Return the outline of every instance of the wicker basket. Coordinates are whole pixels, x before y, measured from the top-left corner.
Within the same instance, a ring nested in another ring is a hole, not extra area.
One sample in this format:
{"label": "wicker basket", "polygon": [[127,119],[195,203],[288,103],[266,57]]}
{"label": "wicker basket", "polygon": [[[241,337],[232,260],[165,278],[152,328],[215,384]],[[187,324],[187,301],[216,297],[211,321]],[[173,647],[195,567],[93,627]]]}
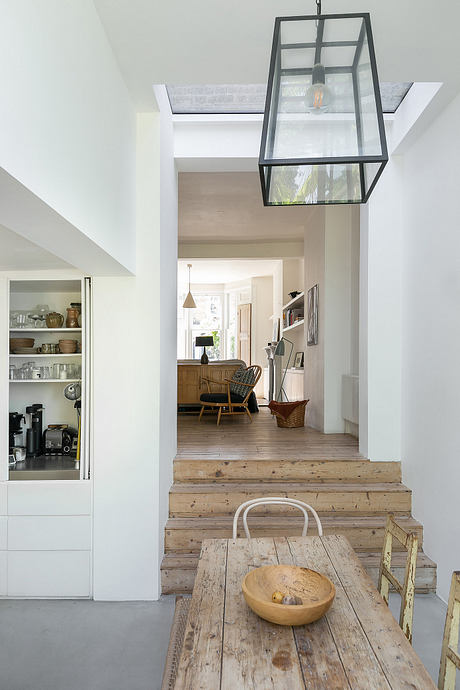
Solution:
{"label": "wicker basket", "polygon": [[305,411],[308,399],[297,406],[291,413],[286,420],[278,415],[276,415],[276,419],[278,427],[283,428],[292,428],[303,427],[305,424]]}

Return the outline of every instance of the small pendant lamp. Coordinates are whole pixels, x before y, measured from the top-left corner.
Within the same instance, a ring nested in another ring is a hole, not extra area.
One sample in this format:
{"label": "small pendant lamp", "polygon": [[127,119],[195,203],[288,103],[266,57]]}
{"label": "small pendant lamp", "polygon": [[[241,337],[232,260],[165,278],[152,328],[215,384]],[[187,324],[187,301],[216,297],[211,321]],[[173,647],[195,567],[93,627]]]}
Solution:
{"label": "small pendant lamp", "polygon": [[189,290],[185,300],[183,304],[183,308],[191,309],[196,308],[196,304],[190,290],[190,270],[192,266],[193,265],[189,264],[186,266],[188,267],[189,275]]}

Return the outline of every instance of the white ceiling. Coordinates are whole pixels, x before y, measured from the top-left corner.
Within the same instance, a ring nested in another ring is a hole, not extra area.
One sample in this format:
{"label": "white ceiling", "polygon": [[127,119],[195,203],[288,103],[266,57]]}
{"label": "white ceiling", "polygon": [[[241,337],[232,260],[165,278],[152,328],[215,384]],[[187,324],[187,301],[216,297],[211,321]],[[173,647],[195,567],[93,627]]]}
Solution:
{"label": "white ceiling", "polygon": [[63,269],[74,268],[67,263],[14,232],[0,225],[0,271],[9,270],[40,270]]}
{"label": "white ceiling", "polygon": [[264,207],[261,201],[259,173],[238,172],[234,173],[224,172],[220,173],[179,173],[179,242],[215,242],[224,241],[229,242],[303,240],[307,221],[313,211],[311,207],[300,206],[286,207]]}
{"label": "white ceiling", "polygon": [[179,260],[178,265],[178,284],[185,287],[188,283],[188,271],[187,264],[192,264],[191,275],[191,284],[219,284],[235,282],[249,279],[253,277],[273,275],[275,269],[279,262],[275,260],[238,260],[194,259],[192,260]]}
{"label": "white ceiling", "polygon": [[[129,89],[138,109],[152,109],[152,84],[173,84],[266,83],[269,57],[275,16],[316,14],[315,0],[258,0],[226,2],[222,0],[201,0],[197,2],[174,0],[167,2],[147,0],[94,0],[97,9]],[[380,79],[389,82],[412,81],[433,81],[446,83],[443,98],[439,98],[440,108],[444,99],[453,95],[460,88],[460,43],[458,39],[458,28],[460,24],[460,3],[455,0],[323,0],[323,14],[370,11]]]}

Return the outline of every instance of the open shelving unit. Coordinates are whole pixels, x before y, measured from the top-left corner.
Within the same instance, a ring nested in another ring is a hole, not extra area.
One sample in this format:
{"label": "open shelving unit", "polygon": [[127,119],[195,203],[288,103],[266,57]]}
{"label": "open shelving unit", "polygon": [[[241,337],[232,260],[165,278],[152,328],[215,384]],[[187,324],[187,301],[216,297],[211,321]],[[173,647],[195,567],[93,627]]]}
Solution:
{"label": "open shelving unit", "polygon": [[304,324],[304,320],[303,318],[296,321],[291,325],[283,328],[283,333],[287,331],[289,331],[299,327],[300,326]]}
{"label": "open shelving unit", "polygon": [[304,293],[303,291],[298,295],[292,299],[282,307],[282,330],[285,332],[296,328],[304,323]]}
{"label": "open shelving unit", "polygon": [[[78,327],[70,328],[63,326],[59,328],[19,327],[14,323],[8,323],[9,338],[34,338],[34,349],[48,343],[57,344],[60,338],[68,338],[78,341],[78,353],[8,353],[9,365],[15,364],[18,370],[26,362],[35,361],[37,368],[41,366],[50,367],[59,362],[65,365],[78,364],[81,369],[77,378],[71,370],[68,378],[9,378],[9,411],[26,415],[26,423],[23,427],[23,437],[22,446],[26,446],[26,430],[31,422],[25,408],[38,403],[43,406],[43,432],[49,425],[64,424],[78,431],[78,416],[73,401],[64,397],[64,389],[68,384],[80,382],[81,386],[81,414],[80,459],[70,455],[40,455],[36,458],[28,456],[26,460],[9,468],[9,480],[45,479],[50,476],[48,465],[57,464],[53,471],[52,479],[87,479],[89,475],[89,432],[87,423],[88,397],[88,349],[89,337],[88,316],[86,307],[87,279],[55,279],[43,280],[37,279],[11,280],[9,284],[9,311],[29,312],[39,304],[47,304],[50,312],[55,311],[65,316],[67,308],[74,302],[82,304],[81,323]],[[56,376],[56,372],[51,369],[50,374]]]}

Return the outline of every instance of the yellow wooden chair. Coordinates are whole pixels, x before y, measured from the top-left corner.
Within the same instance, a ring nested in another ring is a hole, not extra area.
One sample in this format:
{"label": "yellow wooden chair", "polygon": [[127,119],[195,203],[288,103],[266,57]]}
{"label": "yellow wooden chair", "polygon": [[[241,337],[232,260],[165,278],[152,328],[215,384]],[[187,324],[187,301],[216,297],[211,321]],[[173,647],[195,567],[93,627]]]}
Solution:
{"label": "yellow wooden chair", "polygon": [[438,684],[439,690],[455,690],[456,680],[456,672],[460,667],[460,658],[458,651],[460,620],[460,571],[455,571],[452,576],[450,592],[443,639]]}
{"label": "yellow wooden chair", "polygon": [[[380,566],[378,588],[384,600],[388,604],[390,584],[401,595],[401,603],[399,624],[408,640],[412,643],[412,633],[415,587],[415,580],[418,545],[418,536],[414,533],[408,533],[395,523],[394,516],[390,514],[387,520]],[[391,564],[393,537],[407,550],[407,557],[405,571],[404,583],[402,585],[391,571]]]}
{"label": "yellow wooden chair", "polygon": [[[236,378],[219,381],[208,378],[202,377],[202,381],[206,382],[207,386],[207,393],[201,394],[200,399],[202,405],[199,417],[200,422],[206,408],[214,409],[218,410],[217,423],[219,426],[222,415],[231,415],[246,414],[252,423],[251,413],[248,408],[248,404],[249,398],[261,376],[262,370],[259,365],[253,365],[242,371],[243,380]],[[213,384],[226,387],[226,391],[218,393],[211,391],[210,384]],[[251,382],[245,382],[246,379]]]}

